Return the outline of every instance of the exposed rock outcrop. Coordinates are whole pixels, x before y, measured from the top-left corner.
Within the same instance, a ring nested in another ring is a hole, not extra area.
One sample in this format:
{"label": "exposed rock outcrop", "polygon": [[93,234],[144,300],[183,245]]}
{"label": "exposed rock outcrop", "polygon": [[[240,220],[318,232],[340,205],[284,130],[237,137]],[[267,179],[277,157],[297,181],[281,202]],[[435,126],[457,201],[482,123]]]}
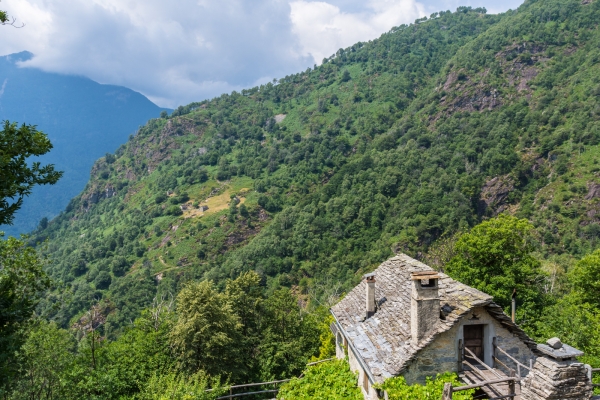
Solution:
{"label": "exposed rock outcrop", "polygon": [[588,186],[588,192],[586,196],[585,195],[585,200],[590,200],[594,198],[600,198],[600,184],[594,183],[590,183]]}
{"label": "exposed rock outcrop", "polygon": [[484,184],[481,191],[478,211],[480,215],[489,214],[496,215],[504,211],[508,207],[507,200],[510,193],[514,188],[514,179],[508,175],[499,177],[495,177]]}

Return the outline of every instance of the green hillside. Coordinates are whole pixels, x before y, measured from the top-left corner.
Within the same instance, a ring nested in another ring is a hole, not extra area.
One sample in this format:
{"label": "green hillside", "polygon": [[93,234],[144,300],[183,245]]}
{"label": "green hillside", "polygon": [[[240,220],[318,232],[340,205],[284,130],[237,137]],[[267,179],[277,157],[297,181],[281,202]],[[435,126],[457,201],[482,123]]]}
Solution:
{"label": "green hillside", "polygon": [[[112,302],[116,310],[108,317],[117,327],[134,318],[159,290],[175,292],[182,280],[208,278],[219,282],[253,269],[265,277],[269,288],[297,285],[302,290],[329,279],[350,287],[360,274],[398,250],[422,258],[437,239],[469,227],[502,210],[532,220],[541,233],[539,249],[545,258],[561,255],[580,256],[595,248],[600,230],[595,217],[598,191],[594,185],[600,136],[600,59],[597,2],[584,5],[574,1],[527,2],[519,11],[497,16],[465,7],[394,29],[376,40],[340,50],[319,67],[269,84],[178,109],[169,118],[152,120],[113,156],[97,161],[85,191],[71,202],[66,211],[33,236],[35,242],[49,239],[48,254],[52,258],[51,275],[73,289],[69,299],[59,289],[46,306],[63,300],[55,317],[64,326],[89,307],[95,297]],[[195,211],[194,204],[210,206],[206,212]],[[232,208],[231,195],[245,206]],[[181,215],[180,204],[190,207]]]}
{"label": "green hillside", "polygon": [[[66,211],[31,239],[37,242],[49,239],[48,254],[52,260],[51,275],[73,289],[58,289],[48,302],[61,302],[54,318],[66,327],[99,297],[115,306],[107,320],[118,327],[138,316],[159,290],[176,293],[181,282],[205,277],[220,282],[245,270],[257,270],[270,288],[297,285],[304,291],[312,280],[336,279],[349,288],[360,269],[368,268],[391,254],[390,246],[398,242],[412,252],[424,249],[440,235],[478,222],[469,192],[485,181],[488,171],[470,176],[459,170],[446,171],[445,186],[440,186],[436,170],[454,156],[439,152],[449,144],[439,140],[415,119],[414,112],[428,101],[439,77],[459,49],[502,19],[466,8],[413,25],[400,27],[370,43],[360,43],[337,54],[320,67],[269,84],[178,109],[169,118],[152,120],[112,156],[97,161],[85,191],[71,202]],[[465,133],[450,140],[461,148],[471,147],[472,135]],[[509,172],[510,165],[493,160],[486,168]],[[482,159],[495,148],[495,140],[487,140],[483,147]],[[204,214],[194,209],[194,203],[210,207]],[[244,206],[231,207],[231,196],[237,197]],[[427,168],[422,167],[432,158],[439,161]],[[419,186],[421,181],[431,181],[429,188]],[[188,204],[191,210],[181,211],[181,204]]]}
{"label": "green hillside", "polygon": [[[565,277],[576,260],[597,249],[600,236],[600,35],[600,2],[572,0],[527,1],[518,11],[488,16],[483,9],[460,8],[455,12],[442,12],[390,31],[376,40],[340,50],[320,66],[268,84],[177,109],[168,118],[152,119],[115,153],[97,161],[85,190],[54,221],[32,233],[31,243],[48,242],[44,248],[51,261],[48,270],[55,283],[39,307],[39,313],[65,327],[83,323],[81,317],[94,305],[103,323],[103,335],[113,340],[160,296],[176,295],[186,282],[209,279],[221,290],[244,272],[255,271],[267,296],[287,287],[301,302],[307,299],[323,303],[356,284],[360,276],[396,252],[403,252],[440,267],[452,258],[457,235],[502,212],[531,220],[535,228],[532,247],[545,272],[544,280],[534,282],[545,296],[535,307],[552,306],[570,287]],[[520,322],[531,332],[555,332],[520,314]],[[260,373],[240,374],[256,378]]]}

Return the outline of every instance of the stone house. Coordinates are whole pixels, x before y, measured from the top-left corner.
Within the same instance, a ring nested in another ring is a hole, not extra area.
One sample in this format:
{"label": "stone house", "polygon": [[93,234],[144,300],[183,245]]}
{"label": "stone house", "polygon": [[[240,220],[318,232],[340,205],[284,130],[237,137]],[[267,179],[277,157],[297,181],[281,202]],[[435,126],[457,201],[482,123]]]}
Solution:
{"label": "stone house", "polygon": [[365,275],[361,283],[347,294],[340,302],[330,309],[335,321],[332,327],[336,336],[336,352],[339,359],[347,356],[352,370],[359,373],[358,382],[366,399],[377,399],[381,394],[373,388],[373,384],[380,383],[393,376],[403,375],[408,384],[424,383],[427,376],[432,376],[447,371],[460,373],[462,364],[461,358],[465,348],[471,351],[487,365],[493,365],[495,359],[508,365],[512,361],[506,356],[494,352],[496,347],[501,347],[514,359],[529,366],[539,353],[536,343],[511,321],[489,295],[456,281],[418,261],[402,254],[385,261],[372,273]]}

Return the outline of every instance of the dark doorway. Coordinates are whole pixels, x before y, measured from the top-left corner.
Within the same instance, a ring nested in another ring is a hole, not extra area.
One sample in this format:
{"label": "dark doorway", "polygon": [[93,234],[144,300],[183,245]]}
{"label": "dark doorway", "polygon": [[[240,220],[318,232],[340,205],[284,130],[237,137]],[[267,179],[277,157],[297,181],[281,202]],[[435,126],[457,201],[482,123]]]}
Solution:
{"label": "dark doorway", "polygon": [[[480,360],[484,361],[484,325],[463,325],[464,333],[464,342],[465,348],[469,349],[472,353],[476,355]],[[472,358],[470,354],[466,351],[465,358]]]}

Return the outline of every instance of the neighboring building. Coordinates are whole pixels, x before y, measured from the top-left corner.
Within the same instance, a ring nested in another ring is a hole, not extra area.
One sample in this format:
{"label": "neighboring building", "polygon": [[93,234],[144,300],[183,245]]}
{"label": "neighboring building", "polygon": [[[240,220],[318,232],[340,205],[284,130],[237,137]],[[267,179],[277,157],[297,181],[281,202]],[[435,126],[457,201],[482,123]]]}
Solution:
{"label": "neighboring building", "polygon": [[398,255],[381,264],[373,273],[365,275],[363,281],[331,309],[335,322],[337,356],[342,359],[347,354],[351,368],[359,374],[358,382],[366,399],[376,399],[380,396],[373,387],[373,383],[380,383],[393,376],[403,375],[408,384],[425,382],[426,377],[447,371],[454,372],[462,371],[464,348],[470,350],[486,364],[492,366],[496,360],[508,365],[513,361],[498,352],[494,361],[494,350],[499,347],[523,364],[528,365],[539,353],[535,342],[507,317],[489,295],[456,281],[424,264],[405,255]]}

